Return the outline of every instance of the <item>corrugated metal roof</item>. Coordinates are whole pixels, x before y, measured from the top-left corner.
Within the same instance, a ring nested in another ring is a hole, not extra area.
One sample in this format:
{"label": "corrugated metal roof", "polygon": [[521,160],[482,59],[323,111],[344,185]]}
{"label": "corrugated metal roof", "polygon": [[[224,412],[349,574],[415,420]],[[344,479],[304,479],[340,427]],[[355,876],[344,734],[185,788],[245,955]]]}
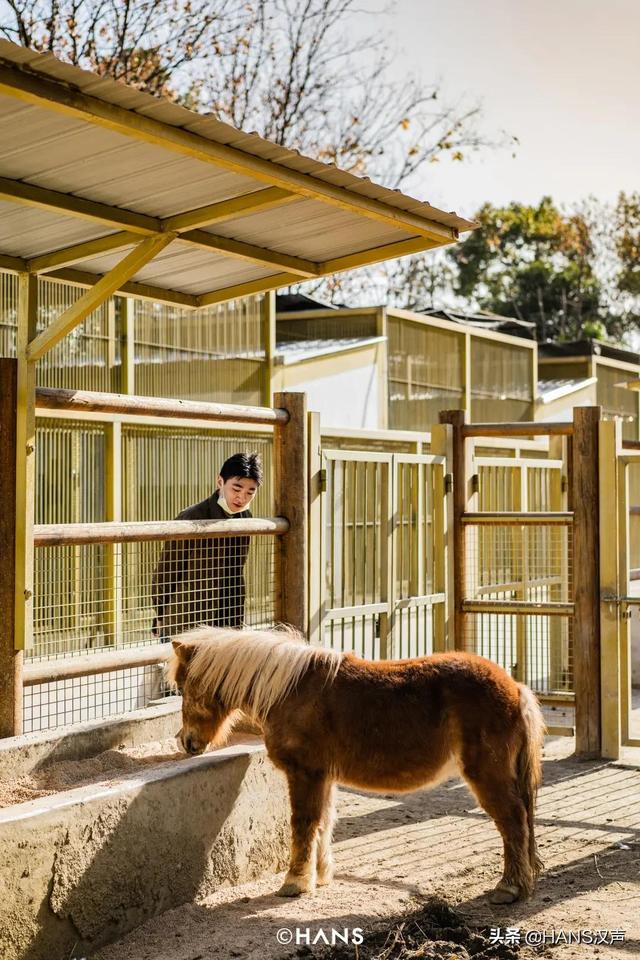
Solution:
{"label": "corrugated metal roof", "polygon": [[585,339],[573,341],[544,341],[539,344],[539,356],[541,360],[558,357],[582,357],[601,356],[608,359],[621,361],[634,364],[640,364],[640,355],[635,352],[604,341],[592,339]]}
{"label": "corrugated metal roof", "polygon": [[[191,295],[212,294],[249,282],[266,290],[308,275],[319,275],[447,243],[474,223],[273,143],[135,89],[5,41],[0,41],[0,178],[0,254],[23,261],[132,229],[140,238],[175,227],[161,221],[206,206],[249,195],[262,201],[265,190],[284,194],[259,209],[234,211],[198,225],[198,244],[185,225],[177,227],[179,236],[152,263],[141,269],[130,279]],[[88,274],[100,274],[122,260],[131,246],[130,242],[87,257],[77,250],[68,262],[41,267],[52,274],[69,265]],[[340,259],[360,255],[353,264]],[[131,227],[131,213],[139,216]]]}
{"label": "corrugated metal roof", "polygon": [[593,385],[597,383],[597,377],[590,377],[588,378],[563,378],[547,380],[539,380],[537,385],[539,402],[543,404],[547,404]]}
{"label": "corrugated metal roof", "polygon": [[381,336],[373,337],[350,337],[278,342],[274,362],[287,366],[307,360],[314,359],[385,342],[386,337]]}
{"label": "corrugated metal roof", "polygon": [[518,336],[531,340],[535,339],[536,323],[501,315],[488,311],[472,311],[454,310],[447,308],[427,308],[419,312],[424,315],[444,319],[474,327]]}

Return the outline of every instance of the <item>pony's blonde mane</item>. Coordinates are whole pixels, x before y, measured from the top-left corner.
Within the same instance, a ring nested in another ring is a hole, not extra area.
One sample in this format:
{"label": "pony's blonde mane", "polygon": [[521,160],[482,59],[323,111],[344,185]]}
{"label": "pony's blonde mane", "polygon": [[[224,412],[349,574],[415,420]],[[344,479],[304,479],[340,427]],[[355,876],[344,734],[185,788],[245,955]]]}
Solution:
{"label": "pony's blonde mane", "polygon": [[[272,707],[292,692],[302,677],[314,666],[323,665],[326,669],[326,684],[333,681],[342,661],[342,653],[309,646],[300,634],[290,628],[257,631],[202,627],[175,638],[194,649],[188,667],[188,681],[199,697],[217,696],[228,709],[240,708],[257,719],[263,719]],[[175,652],[169,664],[168,676],[170,681],[175,681],[179,660]]]}

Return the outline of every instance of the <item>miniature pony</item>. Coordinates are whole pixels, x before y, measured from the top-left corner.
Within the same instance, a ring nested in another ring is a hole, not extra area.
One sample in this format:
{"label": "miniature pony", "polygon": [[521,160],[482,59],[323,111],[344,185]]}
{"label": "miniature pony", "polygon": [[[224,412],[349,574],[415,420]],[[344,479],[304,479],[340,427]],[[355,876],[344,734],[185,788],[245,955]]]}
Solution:
{"label": "miniature pony", "polygon": [[331,835],[335,818],[334,784],[341,784],[370,791],[407,792],[435,784],[457,773],[463,777],[503,837],[505,873],[489,897],[492,903],[508,903],[531,894],[540,868],[534,833],[534,807],[541,776],[541,747],[545,724],[533,692],[512,679],[499,665],[474,654],[453,651],[415,659],[375,661],[310,646],[293,630],[258,631],[202,628],[175,639],[168,675],[182,695],[183,726],[178,736],[185,751],[193,756],[224,742],[237,720],[245,713],[262,728],[268,757],[287,776],[291,806],[292,851],[289,870],[278,895],[297,896],[332,879]]}

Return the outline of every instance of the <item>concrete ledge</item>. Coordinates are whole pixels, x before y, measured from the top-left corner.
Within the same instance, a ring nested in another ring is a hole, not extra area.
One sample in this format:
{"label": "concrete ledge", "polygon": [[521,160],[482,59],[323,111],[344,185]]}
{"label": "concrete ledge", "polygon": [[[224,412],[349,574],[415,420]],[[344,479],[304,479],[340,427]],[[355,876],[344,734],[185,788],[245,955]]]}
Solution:
{"label": "concrete ledge", "polygon": [[269,763],[261,743],[248,737],[244,742],[198,757],[144,768],[142,773],[109,784],[84,786],[0,810],[0,861],[3,865],[3,894],[0,906],[0,956],[5,960],[59,960],[87,956],[160,912],[203,897],[224,885],[240,883],[284,868],[289,845],[289,809],[285,778]]}
{"label": "concrete ledge", "polygon": [[181,698],[171,697],[161,704],[106,719],[98,719],[45,731],[25,734],[15,737],[0,739],[0,780],[13,779],[36,772],[47,764],[69,760],[80,760],[95,756],[109,749],[120,746],[130,747],[154,740],[161,740],[176,734],[181,725]]}

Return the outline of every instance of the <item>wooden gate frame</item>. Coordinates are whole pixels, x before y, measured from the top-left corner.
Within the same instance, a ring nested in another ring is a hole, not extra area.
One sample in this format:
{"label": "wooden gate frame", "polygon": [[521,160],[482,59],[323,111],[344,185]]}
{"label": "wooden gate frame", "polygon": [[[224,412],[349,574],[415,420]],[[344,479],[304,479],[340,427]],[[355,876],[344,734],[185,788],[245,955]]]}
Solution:
{"label": "wooden gate frame", "polygon": [[[601,664],[600,631],[600,543],[598,515],[600,501],[599,450],[601,407],[575,407],[572,423],[535,422],[467,424],[465,410],[442,411],[440,421],[451,425],[453,432],[452,470],[453,476],[453,539],[454,573],[452,581],[456,639],[464,636],[469,605],[465,602],[466,579],[465,560],[465,527],[468,522],[481,522],[484,518],[474,510],[475,494],[469,439],[474,438],[546,436],[552,438],[567,437],[567,467],[569,494],[569,507],[573,530],[573,567],[574,601],[571,613],[573,629],[576,747],[576,755],[587,758],[601,756]],[[494,517],[498,522],[531,523],[531,514],[514,514]],[[547,519],[540,517],[541,522],[558,522],[561,514],[550,514]]]}

